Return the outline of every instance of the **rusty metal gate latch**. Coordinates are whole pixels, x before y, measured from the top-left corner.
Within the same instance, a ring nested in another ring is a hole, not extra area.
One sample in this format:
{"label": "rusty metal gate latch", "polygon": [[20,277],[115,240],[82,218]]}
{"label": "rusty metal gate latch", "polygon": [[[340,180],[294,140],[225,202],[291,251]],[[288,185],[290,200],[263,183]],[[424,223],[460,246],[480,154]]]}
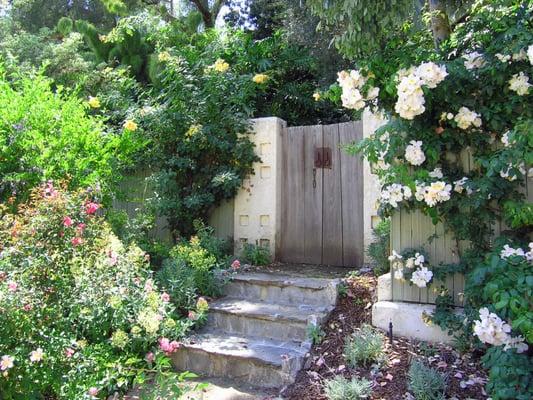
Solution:
{"label": "rusty metal gate latch", "polygon": [[330,147],[316,147],[315,150],[314,164],[315,168],[324,168],[331,169],[332,167],[332,152]]}

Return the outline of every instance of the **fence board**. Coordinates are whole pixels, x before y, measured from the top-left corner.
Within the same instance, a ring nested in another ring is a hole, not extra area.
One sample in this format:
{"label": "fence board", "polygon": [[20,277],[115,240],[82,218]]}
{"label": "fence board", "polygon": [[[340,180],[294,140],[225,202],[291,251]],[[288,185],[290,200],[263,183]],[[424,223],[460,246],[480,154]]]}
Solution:
{"label": "fence board", "polygon": [[305,262],[304,242],[303,235],[305,231],[304,226],[304,142],[303,127],[294,127],[284,129],[282,148],[282,171],[287,171],[281,175],[283,180],[282,189],[282,204],[284,204],[281,217],[281,228],[284,233],[280,245],[280,258],[288,262],[294,262],[301,263]]}
{"label": "fence board", "polygon": [[322,244],[323,248],[322,263],[329,265],[345,265],[343,259],[343,224],[342,211],[343,207],[342,198],[341,173],[342,166],[340,161],[339,132],[339,125],[329,125],[323,127],[323,147],[331,148],[332,163],[332,167],[319,170],[323,172],[323,235]]}
{"label": "fence board", "polygon": [[[363,265],[364,253],[364,237],[363,220],[364,216],[363,169],[363,161],[361,156],[353,156],[341,149],[340,156],[341,190],[342,208],[343,263],[343,265],[358,266]],[[339,124],[339,137],[340,145],[346,145],[362,139],[363,133],[363,126],[361,121]]]}

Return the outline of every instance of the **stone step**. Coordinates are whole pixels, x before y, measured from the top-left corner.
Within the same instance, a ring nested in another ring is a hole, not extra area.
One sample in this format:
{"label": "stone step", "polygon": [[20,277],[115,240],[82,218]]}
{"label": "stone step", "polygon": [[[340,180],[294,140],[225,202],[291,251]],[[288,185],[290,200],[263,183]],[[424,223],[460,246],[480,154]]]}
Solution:
{"label": "stone step", "polygon": [[190,371],[206,377],[224,377],[243,383],[266,388],[280,387],[292,382],[297,372],[302,368],[308,348],[301,347],[298,342],[239,336],[233,336],[223,332],[212,331],[190,338],[188,342],[183,344],[172,356],[172,360],[176,369]]}
{"label": "stone step", "polygon": [[338,292],[337,288],[340,282],[340,279],[327,279],[294,277],[280,274],[262,273],[242,273],[234,276],[231,281],[226,284],[224,288],[224,293],[229,296],[254,301],[259,301],[277,304],[296,305],[316,305],[324,307],[333,306],[336,304]]}
{"label": "stone step", "polygon": [[238,299],[226,297],[210,303],[208,326],[227,333],[249,336],[257,336],[285,341],[292,340],[303,342],[308,341],[307,332],[309,324],[317,325],[323,322],[333,308],[313,305],[306,305],[292,306]]}

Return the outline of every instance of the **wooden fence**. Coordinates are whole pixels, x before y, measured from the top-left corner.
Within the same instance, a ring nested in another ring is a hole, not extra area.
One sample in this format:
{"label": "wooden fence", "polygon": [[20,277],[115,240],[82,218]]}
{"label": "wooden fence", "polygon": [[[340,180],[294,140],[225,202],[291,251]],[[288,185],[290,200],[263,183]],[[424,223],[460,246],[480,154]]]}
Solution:
{"label": "wooden fence", "polygon": [[[434,226],[429,217],[424,215],[419,211],[410,212],[406,210],[401,210],[394,214],[391,220],[391,249],[400,252],[407,248],[423,248],[427,253],[432,270],[438,267],[440,263],[453,263],[459,261],[458,255],[460,251],[466,248],[469,244],[464,242],[458,243],[450,232],[445,232],[442,222]],[[391,272],[392,278],[392,301],[414,302],[425,304],[435,304],[438,289],[442,284],[448,289],[454,300],[455,306],[463,306],[462,294],[465,286],[464,275],[456,274],[447,278],[444,282],[436,281],[428,288],[419,288],[414,285],[394,279],[394,272]],[[529,202],[533,202],[533,179],[528,178],[524,187],[524,193]],[[463,154],[463,166],[466,171],[470,169],[472,162],[471,157]],[[498,236],[501,231],[507,229],[503,222],[499,221],[494,228],[494,235]]]}

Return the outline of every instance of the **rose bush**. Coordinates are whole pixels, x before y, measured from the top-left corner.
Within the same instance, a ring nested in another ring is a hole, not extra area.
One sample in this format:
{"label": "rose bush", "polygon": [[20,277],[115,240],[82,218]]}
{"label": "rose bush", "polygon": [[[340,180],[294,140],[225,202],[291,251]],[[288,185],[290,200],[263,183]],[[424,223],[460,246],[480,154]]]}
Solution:
{"label": "rose bush", "polygon": [[[532,359],[527,354],[533,322],[531,291],[533,279],[529,245],[533,226],[531,206],[525,195],[524,185],[533,163],[533,93],[530,80],[533,75],[533,7],[530,2],[499,0],[474,2],[465,19],[458,22],[449,37],[435,48],[429,30],[410,35],[410,41],[390,40],[381,53],[359,61],[357,70],[339,73],[339,87],[333,88],[324,95],[348,106],[357,101],[357,109],[364,107],[389,119],[373,136],[349,147],[348,151],[363,153],[369,160],[382,185],[380,212],[387,217],[400,209],[419,209],[436,223],[441,222],[457,241],[468,242],[468,249],[459,248],[460,263],[419,267],[419,274],[406,267],[406,256],[416,259],[416,254],[392,254],[391,261],[396,277],[401,280],[408,271],[411,282],[420,286],[444,279],[449,274],[462,273],[466,276],[465,305],[466,319],[452,314],[453,302],[445,288],[438,288],[437,309],[432,320],[464,341],[469,341],[474,327],[479,340],[474,345],[488,344],[485,366],[490,369],[491,382],[488,387],[493,399],[527,399],[533,394]],[[344,85],[345,76],[360,76],[365,85],[380,88],[377,98],[359,105],[362,96]],[[500,232],[495,235],[494,226],[502,221],[510,224]],[[501,340],[486,340],[499,332]]]}
{"label": "rose bush", "polygon": [[[69,399],[104,398],[116,391],[123,391],[135,383],[142,384],[151,372],[160,372],[159,377],[166,376],[170,367],[168,355],[179,347],[179,341],[194,324],[195,320],[178,316],[167,293],[159,291],[152,278],[147,255],[134,245],[124,246],[113,234],[100,214],[100,202],[95,191],[81,191],[71,194],[57,188],[50,182],[31,193],[31,203],[20,206],[17,214],[9,213],[4,205],[0,209],[0,390],[2,399],[19,399],[40,396]],[[204,299],[190,310],[202,318],[208,307]],[[168,379],[177,381],[181,378],[168,374]]]}

